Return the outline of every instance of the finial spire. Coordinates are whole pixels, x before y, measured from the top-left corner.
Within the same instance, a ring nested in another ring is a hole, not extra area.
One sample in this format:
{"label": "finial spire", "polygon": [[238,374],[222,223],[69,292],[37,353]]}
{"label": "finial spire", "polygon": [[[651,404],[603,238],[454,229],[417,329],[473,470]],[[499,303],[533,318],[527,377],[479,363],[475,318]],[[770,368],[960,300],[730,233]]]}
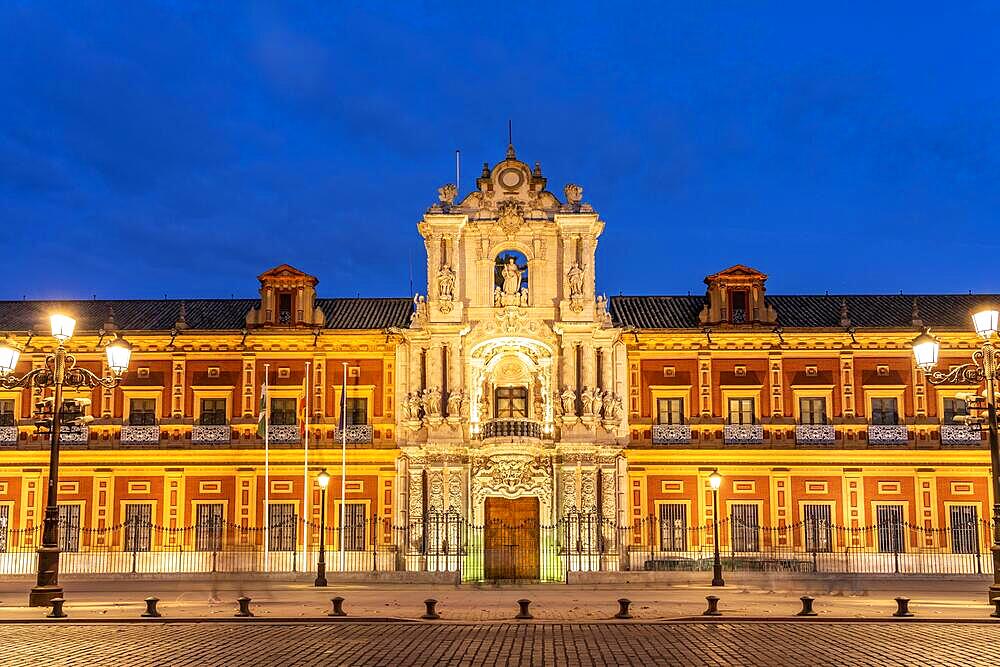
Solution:
{"label": "finial spire", "polygon": [[847,301],[846,297],[841,299],[840,314],[840,325],[846,328],[851,326],[851,321],[848,308]]}
{"label": "finial spire", "polygon": [[923,321],[920,315],[918,303],[918,299],[914,296],[912,304],[911,317],[912,325],[919,328],[923,326]]}
{"label": "finial spire", "polygon": [[180,303],[177,322],[176,320],[174,327],[179,330],[187,329],[189,325],[188,324],[186,318],[186,306],[185,301],[182,300]]}
{"label": "finial spire", "polygon": [[508,145],[506,155],[506,159],[516,159],[516,155],[512,140],[512,121],[510,118],[508,121]]}
{"label": "finial spire", "polygon": [[118,330],[118,329],[112,304],[108,303],[107,305],[105,321],[102,328],[109,332]]}

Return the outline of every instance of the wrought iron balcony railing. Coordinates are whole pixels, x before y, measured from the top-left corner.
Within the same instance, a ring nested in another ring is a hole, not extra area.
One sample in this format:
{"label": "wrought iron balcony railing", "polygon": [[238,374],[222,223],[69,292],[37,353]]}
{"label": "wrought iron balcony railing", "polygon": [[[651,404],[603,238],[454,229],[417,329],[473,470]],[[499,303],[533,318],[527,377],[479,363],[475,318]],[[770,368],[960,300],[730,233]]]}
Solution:
{"label": "wrought iron balcony railing", "polygon": [[982,432],[978,429],[974,429],[966,424],[943,424],[940,428],[940,441],[943,446],[976,446],[982,443]]}
{"label": "wrought iron balcony railing", "polygon": [[292,424],[269,424],[268,433],[269,442],[273,444],[283,444],[296,443],[300,442],[300,437],[299,426]]}
{"label": "wrought iron balcony railing", "polygon": [[826,445],[833,445],[835,442],[835,429],[833,425],[821,424],[800,424],[795,426],[795,436],[796,444],[809,446]]}
{"label": "wrought iron balcony railing", "polygon": [[18,438],[18,427],[6,425],[4,426],[0,426],[0,446],[11,446],[16,445]]}
{"label": "wrought iron balcony railing", "polygon": [[195,424],[192,429],[191,440],[193,444],[229,444],[231,441],[231,426],[224,424]]}
{"label": "wrought iron balcony railing", "polygon": [[[372,427],[367,424],[358,424],[356,425],[348,425],[346,428],[346,442],[354,444],[366,444],[372,442]],[[335,432],[335,441],[339,443],[343,442],[344,432],[338,428]]]}
{"label": "wrought iron balcony railing", "polygon": [[867,433],[869,446],[880,447],[894,447],[908,444],[908,429],[906,425],[883,424],[872,424],[868,426]]}
{"label": "wrought iron balcony railing", "polygon": [[762,425],[756,424],[726,424],[724,427],[724,440],[726,444],[741,445],[763,444],[763,429]]}
{"label": "wrought iron balcony railing", "polygon": [[137,425],[129,423],[122,426],[120,437],[121,443],[125,445],[140,445],[157,444],[160,439],[160,429],[159,425]]}
{"label": "wrought iron balcony railing", "polygon": [[689,444],[692,438],[692,431],[690,425],[668,424],[654,424],[652,427],[652,441],[654,445],[681,444]]}
{"label": "wrought iron balcony railing", "polygon": [[503,418],[489,421],[483,425],[482,435],[483,439],[502,437],[510,437],[514,438],[519,437],[541,439],[542,435],[542,427],[540,423],[535,421],[524,419]]}

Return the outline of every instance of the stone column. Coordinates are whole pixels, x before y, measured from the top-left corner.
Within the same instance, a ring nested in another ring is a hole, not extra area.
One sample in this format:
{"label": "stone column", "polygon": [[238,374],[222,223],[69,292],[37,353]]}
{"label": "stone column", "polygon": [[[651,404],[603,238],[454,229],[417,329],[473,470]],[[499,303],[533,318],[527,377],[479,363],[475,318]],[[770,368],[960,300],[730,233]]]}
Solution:
{"label": "stone column", "polygon": [[596,361],[595,352],[593,344],[588,342],[582,345],[583,379],[583,384],[593,389],[597,386]]}

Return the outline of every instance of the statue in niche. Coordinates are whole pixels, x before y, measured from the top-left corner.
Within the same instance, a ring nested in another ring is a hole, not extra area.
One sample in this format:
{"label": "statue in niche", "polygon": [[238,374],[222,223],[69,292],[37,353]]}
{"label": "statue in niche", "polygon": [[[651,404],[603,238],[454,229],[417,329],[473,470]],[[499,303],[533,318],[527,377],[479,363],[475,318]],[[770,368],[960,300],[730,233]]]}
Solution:
{"label": "statue in niche", "polygon": [[413,412],[412,393],[407,393],[401,402],[400,406],[401,418],[405,421],[410,421],[416,418],[416,414]]}
{"label": "statue in niche", "polygon": [[564,389],[561,396],[562,408],[563,415],[566,417],[576,417],[576,392],[567,386]]}
{"label": "statue in niche", "polygon": [[422,403],[426,417],[439,417],[441,408],[441,391],[436,387],[432,387],[423,391],[422,398]]}
{"label": "statue in niche", "polygon": [[592,400],[592,412],[595,417],[599,417],[601,414],[604,392],[599,388],[595,388]]}
{"label": "statue in niche", "polygon": [[437,275],[438,289],[439,307],[442,312],[447,313],[452,310],[452,303],[454,299],[454,290],[456,278],[455,272],[448,264],[444,264]]}
{"label": "statue in niche", "polygon": [[603,413],[605,421],[614,421],[616,414],[615,406],[616,400],[616,395],[611,392],[606,392],[603,397]]}
{"label": "statue in niche", "polygon": [[595,394],[594,390],[585,385],[581,393],[582,405],[582,416],[589,417],[593,415],[593,407]]}
{"label": "statue in niche", "polygon": [[574,262],[567,273],[567,278],[569,286],[570,297],[582,297],[584,292],[584,275],[585,267],[578,263]]}
{"label": "statue in niche", "polygon": [[460,393],[459,416],[464,420],[468,420],[470,416],[470,410],[471,404],[470,397],[466,391],[462,390]]}
{"label": "statue in niche", "polygon": [[504,294],[518,294],[521,288],[521,272],[518,267],[514,257],[508,256],[501,272],[502,280],[502,288]]}
{"label": "statue in niche", "polygon": [[447,416],[450,418],[458,418],[460,415],[460,407],[462,402],[463,396],[462,390],[450,391],[447,402]]}

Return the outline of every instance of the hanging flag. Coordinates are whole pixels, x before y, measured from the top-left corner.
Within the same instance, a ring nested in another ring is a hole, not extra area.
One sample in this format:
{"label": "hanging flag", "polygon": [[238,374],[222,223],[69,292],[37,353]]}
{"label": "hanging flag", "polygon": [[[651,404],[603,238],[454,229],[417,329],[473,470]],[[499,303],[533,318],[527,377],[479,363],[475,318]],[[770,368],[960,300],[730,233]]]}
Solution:
{"label": "hanging flag", "polygon": [[298,405],[298,420],[300,437],[304,437],[306,429],[307,392],[307,377],[304,376]]}
{"label": "hanging flag", "polygon": [[259,409],[257,435],[262,438],[266,436],[267,422],[268,390],[266,378],[262,384],[261,389],[261,393]]}

